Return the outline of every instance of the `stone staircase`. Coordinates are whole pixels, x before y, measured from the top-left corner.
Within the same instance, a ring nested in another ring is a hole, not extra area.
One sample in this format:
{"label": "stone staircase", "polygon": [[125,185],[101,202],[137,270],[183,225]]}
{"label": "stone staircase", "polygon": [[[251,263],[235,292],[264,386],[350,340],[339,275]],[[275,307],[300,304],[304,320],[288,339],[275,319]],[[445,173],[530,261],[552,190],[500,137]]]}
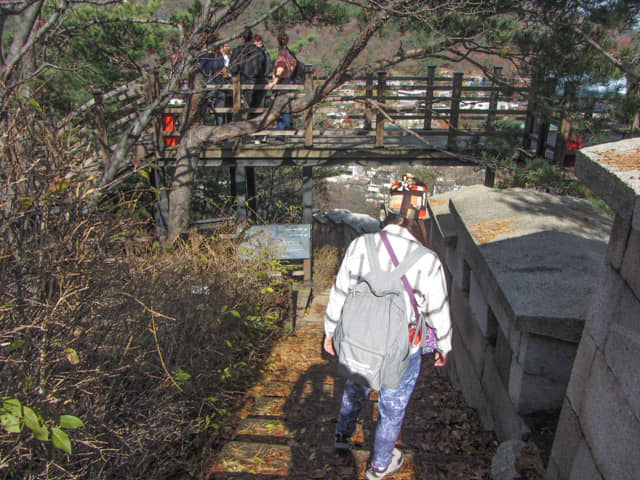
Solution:
{"label": "stone staircase", "polygon": [[[335,424],[345,380],[335,376],[336,367],[335,360],[322,353],[323,327],[322,319],[327,299],[327,293],[315,297],[298,324],[295,333],[285,338],[276,346],[266,366],[263,381],[249,392],[247,404],[242,407],[235,437],[222,448],[209,470],[208,480],[229,479],[340,479],[363,478],[372,445],[377,414],[375,391],[361,413],[352,451],[347,454],[337,454],[333,447]],[[389,479],[453,478],[488,478],[491,457],[496,451],[492,433],[480,431],[479,422],[471,409],[453,410],[449,404],[460,404],[459,394],[451,389],[446,379],[436,374],[427,356],[422,368],[431,373],[423,374],[409,408],[399,445],[406,454],[405,466]],[[447,446],[452,435],[475,434],[479,435],[468,443],[490,445],[471,453],[447,452],[438,441],[438,436],[447,435]],[[418,415],[421,419],[418,423],[410,420]],[[424,428],[424,420],[430,424],[430,428]],[[441,405],[446,408],[437,409],[433,406]],[[425,473],[415,473],[419,469]]]}

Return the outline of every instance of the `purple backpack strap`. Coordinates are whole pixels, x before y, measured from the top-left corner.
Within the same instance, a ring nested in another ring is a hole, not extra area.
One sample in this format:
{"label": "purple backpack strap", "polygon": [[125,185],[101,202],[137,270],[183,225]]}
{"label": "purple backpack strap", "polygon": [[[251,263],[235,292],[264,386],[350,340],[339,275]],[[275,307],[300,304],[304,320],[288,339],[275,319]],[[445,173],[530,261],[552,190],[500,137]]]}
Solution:
{"label": "purple backpack strap", "polygon": [[[419,319],[419,315],[417,303],[414,292],[409,283],[406,275],[402,275],[401,279],[406,290],[409,296],[411,304],[412,305],[415,317],[417,323]],[[394,265],[397,267],[399,263],[396,255],[388,239],[387,233],[381,230],[380,235],[385,246],[389,254]]]}
{"label": "purple backpack strap", "polygon": [[[414,314],[418,328],[415,335],[421,334],[424,337],[421,342],[423,346],[423,353],[431,353],[435,351],[437,346],[437,338],[434,331],[424,322],[421,322],[415,295],[405,275],[400,278],[409,296],[410,301],[414,311]],[[389,241],[387,233],[383,230],[380,233],[381,238],[388,252],[393,263],[396,268],[399,263],[396,255]]]}

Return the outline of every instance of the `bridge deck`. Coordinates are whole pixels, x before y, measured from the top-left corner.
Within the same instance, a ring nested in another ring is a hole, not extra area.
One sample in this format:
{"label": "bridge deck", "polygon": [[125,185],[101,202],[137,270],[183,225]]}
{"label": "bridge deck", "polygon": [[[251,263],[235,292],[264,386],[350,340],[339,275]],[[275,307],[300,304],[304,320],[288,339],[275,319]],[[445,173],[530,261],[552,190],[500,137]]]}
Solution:
{"label": "bridge deck", "polygon": [[[328,129],[313,132],[313,145],[305,145],[304,131],[292,130],[284,132],[276,130],[263,131],[236,141],[225,141],[218,144],[210,144],[201,153],[199,166],[210,167],[233,166],[272,166],[293,165],[304,166],[353,164],[378,165],[393,163],[403,164],[462,165],[479,164],[480,160],[469,155],[469,148],[472,142],[483,142],[487,137],[481,132],[467,132],[456,136],[456,150],[448,149],[448,130],[413,131],[415,136],[393,128],[384,134],[384,146],[376,146],[376,133],[353,129]],[[160,166],[173,165],[176,148],[166,148],[159,161]],[[281,134],[284,140],[276,140]]]}

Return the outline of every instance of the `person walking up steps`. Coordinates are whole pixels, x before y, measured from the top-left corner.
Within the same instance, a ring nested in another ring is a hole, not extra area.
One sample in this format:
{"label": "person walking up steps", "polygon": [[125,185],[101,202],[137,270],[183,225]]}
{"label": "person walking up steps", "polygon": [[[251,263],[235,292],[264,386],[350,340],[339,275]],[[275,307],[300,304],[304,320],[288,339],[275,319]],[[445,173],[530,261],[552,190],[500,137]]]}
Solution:
{"label": "person walking up steps", "polygon": [[[415,387],[420,370],[422,355],[427,340],[434,334],[434,366],[441,367],[445,365],[451,348],[452,334],[446,281],[443,267],[437,255],[428,248],[428,238],[425,226],[427,189],[424,183],[409,173],[391,186],[388,213],[381,232],[361,236],[352,241],[347,250],[331,290],[324,318],[325,337],[323,347],[328,354],[339,357],[341,363],[345,353],[350,354],[360,340],[352,341],[348,339],[346,321],[353,321],[353,309],[349,307],[355,292],[361,292],[363,282],[378,283],[381,276],[396,277],[402,274],[402,284],[394,310],[401,311],[407,324],[396,323],[401,332],[381,332],[375,328],[365,329],[365,336],[385,345],[385,339],[376,338],[383,335],[404,339],[405,344],[394,344],[395,354],[400,353],[402,365],[398,378],[386,379],[384,372],[372,381],[365,381],[363,374],[374,368],[357,362],[355,369],[340,364],[339,371],[350,373],[343,395],[336,430],[335,447],[339,450],[350,449],[350,438],[354,434],[358,415],[374,384],[379,391],[378,403],[379,417],[376,428],[373,454],[366,472],[367,480],[380,479],[399,470],[404,463],[404,455],[396,446],[407,406]],[[356,320],[366,326],[376,324],[374,316],[363,313]],[[429,328],[421,328],[424,319]],[[396,264],[400,271],[393,274]]]}

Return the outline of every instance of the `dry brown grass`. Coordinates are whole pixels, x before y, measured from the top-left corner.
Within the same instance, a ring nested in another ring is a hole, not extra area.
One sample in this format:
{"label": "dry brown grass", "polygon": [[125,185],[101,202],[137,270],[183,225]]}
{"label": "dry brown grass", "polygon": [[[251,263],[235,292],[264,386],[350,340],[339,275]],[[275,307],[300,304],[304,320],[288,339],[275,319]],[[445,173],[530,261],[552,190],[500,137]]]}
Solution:
{"label": "dry brown grass", "polygon": [[73,449],[71,456],[33,437],[27,427],[19,434],[0,431],[0,478],[198,478],[205,470],[204,462],[233,429],[233,414],[251,383],[257,378],[275,339],[283,334],[282,321],[291,312],[288,277],[274,274],[277,264],[258,260],[239,260],[231,226],[224,226],[207,236],[191,233],[185,242],[168,250],[149,240],[150,224],[140,215],[143,192],[138,189],[124,190],[93,207],[84,201],[87,184],[83,176],[73,174],[85,160],[80,153],[57,144],[45,145],[34,139],[53,138],[50,131],[29,132],[24,121],[3,151],[2,175],[6,186],[2,193],[0,260],[1,287],[0,294],[0,396],[16,398],[39,412],[48,426],[55,426],[61,413],[81,417],[86,427],[69,431]]}
{"label": "dry brown grass", "polygon": [[324,245],[324,246],[314,251],[313,254],[314,261],[313,266],[313,282],[314,286],[319,292],[330,288],[335,280],[335,277],[339,268],[341,259],[339,250],[337,247],[330,245]]}

